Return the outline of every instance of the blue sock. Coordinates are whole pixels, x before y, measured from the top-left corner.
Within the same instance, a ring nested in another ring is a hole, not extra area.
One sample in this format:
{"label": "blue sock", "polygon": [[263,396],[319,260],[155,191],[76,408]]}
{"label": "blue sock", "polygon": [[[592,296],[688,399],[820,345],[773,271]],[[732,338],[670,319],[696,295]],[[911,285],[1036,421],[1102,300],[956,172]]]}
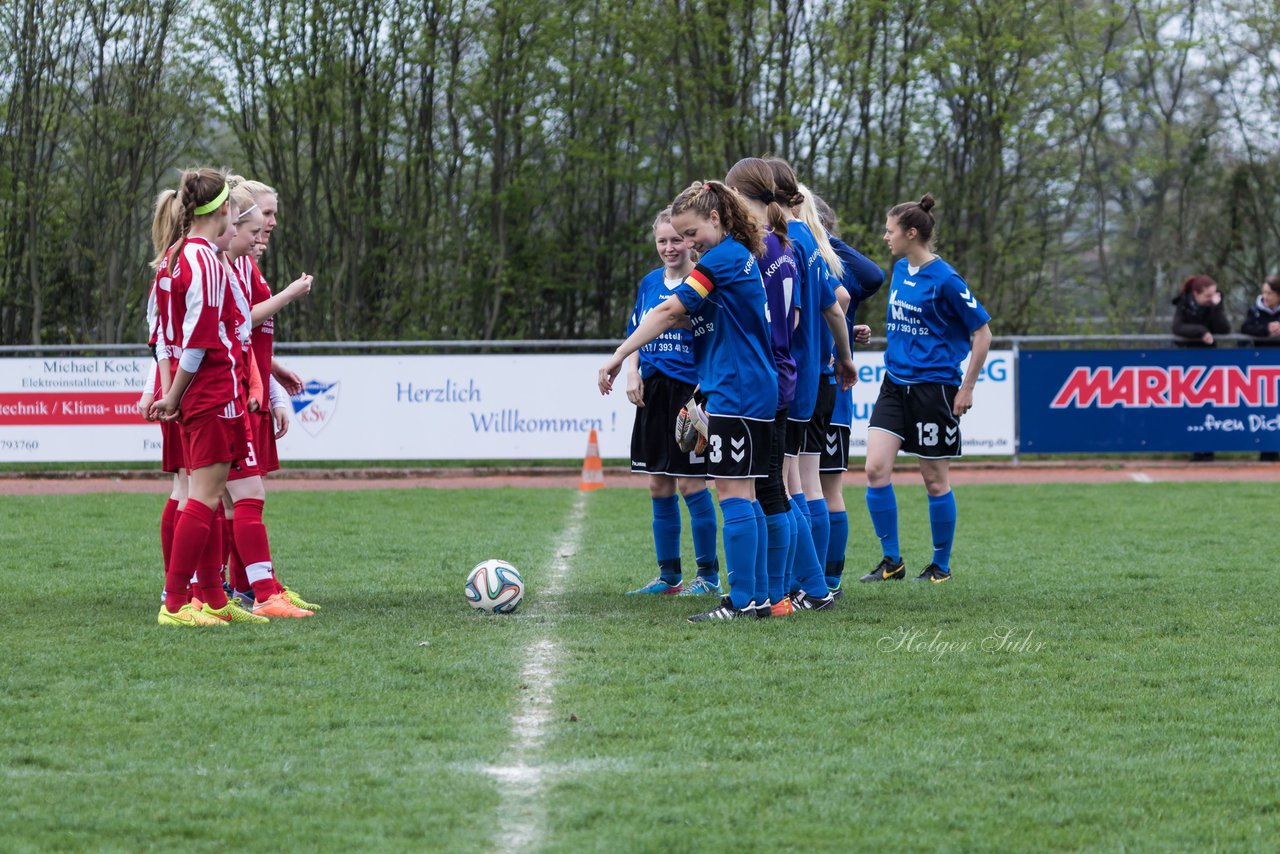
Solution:
{"label": "blue sock", "polygon": [[948,492],[944,496],[928,496],[929,516],[934,547],[933,562],[944,571],[949,572],[949,563],[956,525],[957,513],[953,490]]}
{"label": "blue sock", "polygon": [[808,533],[808,520],[805,512],[807,508],[802,495],[790,497],[792,526],[786,584],[788,593],[794,593],[799,592],[800,588],[796,580],[797,572],[796,568],[799,557],[799,539],[801,532],[811,537]]}
{"label": "blue sock", "polygon": [[681,525],[678,497],[674,496],[651,499],[653,512],[653,533],[661,580],[672,585],[680,584],[682,577],[680,562],[680,547]]}
{"label": "blue sock", "polygon": [[763,512],[761,504],[757,501],[752,501],[757,527],[757,543],[755,565],[755,577],[753,598],[758,605],[762,605],[769,599],[768,570],[768,545],[769,541],[766,518]]}
{"label": "blue sock", "polygon": [[[802,518],[798,531],[795,563],[793,573],[793,586],[810,596],[821,599],[827,595],[828,591],[822,566],[816,552],[810,527]],[[793,499],[793,503],[804,506],[798,499]]]}
{"label": "blue sock", "polygon": [[755,557],[757,542],[757,526],[752,502],[744,498],[727,498],[720,501],[723,524],[723,536],[729,592],[734,607],[740,609],[745,608],[752,598],[755,581]]}
{"label": "blue sock", "polygon": [[821,563],[825,565],[830,534],[830,521],[828,507],[824,498],[808,501],[810,521],[810,526],[816,552]]}
{"label": "blue sock", "polygon": [[799,510],[800,514],[806,525],[810,525],[808,503],[803,493],[797,493],[791,496],[791,502],[793,507]]}
{"label": "blue sock", "polygon": [[898,535],[897,504],[892,484],[881,487],[868,487],[866,491],[866,501],[875,532],[881,543],[883,555],[897,561],[901,561],[901,554]]}
{"label": "blue sock", "polygon": [[786,580],[787,561],[792,547],[792,525],[791,512],[765,516],[768,535],[767,570],[769,599],[775,604],[787,595]]}
{"label": "blue sock", "polygon": [[685,502],[690,514],[693,543],[698,567],[698,575],[718,582],[719,568],[717,553],[717,529],[718,525],[713,500],[707,488],[685,496]]}
{"label": "blue sock", "polygon": [[799,511],[793,506],[786,514],[788,526],[788,547],[784,578],[784,592],[789,593],[794,590],[794,569],[800,523]]}
{"label": "blue sock", "polygon": [[826,558],[826,564],[825,571],[829,588],[834,588],[840,586],[843,570],[848,538],[848,518],[847,511],[838,511],[829,513],[830,525],[830,534]]}

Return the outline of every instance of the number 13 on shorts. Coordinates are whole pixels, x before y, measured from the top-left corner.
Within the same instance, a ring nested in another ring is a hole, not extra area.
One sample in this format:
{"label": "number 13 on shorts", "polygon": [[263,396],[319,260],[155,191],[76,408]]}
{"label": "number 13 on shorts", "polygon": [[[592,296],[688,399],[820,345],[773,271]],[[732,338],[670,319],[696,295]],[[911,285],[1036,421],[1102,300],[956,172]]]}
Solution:
{"label": "number 13 on shorts", "polygon": [[938,445],[939,439],[939,424],[930,422],[916,422],[918,444],[923,447],[932,447]]}

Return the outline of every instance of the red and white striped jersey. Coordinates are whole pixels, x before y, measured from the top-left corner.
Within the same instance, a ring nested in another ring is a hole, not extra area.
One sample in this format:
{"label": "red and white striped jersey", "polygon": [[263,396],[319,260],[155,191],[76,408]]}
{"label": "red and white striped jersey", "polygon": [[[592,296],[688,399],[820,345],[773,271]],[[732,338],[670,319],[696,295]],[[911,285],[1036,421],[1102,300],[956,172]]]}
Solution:
{"label": "red and white striped jersey", "polygon": [[[153,349],[157,361],[168,359],[174,362],[170,369],[171,375],[176,368],[176,360],[181,356],[181,349],[174,344],[169,310],[171,287],[171,279],[166,262],[155,274],[149,295],[147,305],[148,343]],[[161,396],[158,365],[153,372],[152,391],[156,397]]]}
{"label": "red and white striped jersey", "polygon": [[240,391],[235,369],[241,345],[236,334],[237,314],[232,288],[238,287],[233,281],[227,265],[209,241],[194,237],[189,239],[173,260],[169,313],[175,344],[181,348],[203,348],[206,355],[182,398],[181,407],[184,418],[230,406],[236,409]]}

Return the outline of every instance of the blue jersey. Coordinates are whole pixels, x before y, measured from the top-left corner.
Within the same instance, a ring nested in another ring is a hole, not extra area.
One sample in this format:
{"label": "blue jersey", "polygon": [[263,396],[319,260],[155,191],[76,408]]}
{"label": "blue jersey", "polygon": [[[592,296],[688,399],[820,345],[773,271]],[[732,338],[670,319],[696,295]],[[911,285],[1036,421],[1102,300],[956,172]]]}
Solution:
{"label": "blue jersey", "polygon": [[[640,349],[639,354],[640,376],[647,380],[657,372],[691,385],[698,383],[694,366],[692,345],[693,339],[692,332],[686,329],[670,329]],[[636,302],[627,324],[626,335],[630,335],[648,313],[674,294],[683,279],[669,280],[665,279],[665,268],[659,268],[646,275],[642,280],[639,287]]]}
{"label": "blue jersey", "polygon": [[744,417],[759,420],[772,420],[776,412],[777,394],[777,375],[770,349],[769,310],[757,260],[742,244],[728,236],[705,254],[690,275],[674,292],[691,315],[694,359],[700,385],[707,398],[707,412],[712,415]]}
{"label": "blue jersey", "polygon": [[958,273],[944,260],[936,258],[911,275],[905,257],[894,265],[887,310],[885,363],[887,371],[894,381],[901,384],[930,383],[961,384],[960,364],[971,350],[971,333],[990,321],[990,316]]}
{"label": "blue jersey", "polygon": [[790,405],[795,393],[796,372],[795,361],[791,352],[793,329],[794,298],[799,275],[796,260],[790,249],[784,249],[780,239],[769,231],[765,237],[766,252],[760,263],[770,316],[772,356],[778,375],[778,410]]}
{"label": "blue jersey", "polygon": [[815,407],[821,370],[828,360],[825,355],[830,351],[830,342],[823,348],[823,331],[827,325],[822,313],[836,301],[829,270],[818,252],[816,240],[807,225],[797,220],[788,222],[788,233],[800,272],[800,295],[796,301],[801,308],[800,321],[793,333],[792,350],[796,365],[796,390],[788,416],[789,420],[806,421],[811,418]]}
{"label": "blue jersey", "polygon": [[[879,266],[834,236],[830,236],[831,244],[843,262],[845,269],[842,283],[850,295],[850,304],[846,312],[846,323],[852,349],[856,311],[860,304],[878,292],[884,281],[884,272]],[[835,425],[852,427],[853,390],[849,389],[838,393],[831,421]]]}
{"label": "blue jersey", "polygon": [[828,236],[833,248],[844,264],[845,270],[842,283],[851,296],[851,302],[847,313],[852,316],[860,304],[874,295],[883,284],[885,277],[883,270],[875,263],[836,237]]}

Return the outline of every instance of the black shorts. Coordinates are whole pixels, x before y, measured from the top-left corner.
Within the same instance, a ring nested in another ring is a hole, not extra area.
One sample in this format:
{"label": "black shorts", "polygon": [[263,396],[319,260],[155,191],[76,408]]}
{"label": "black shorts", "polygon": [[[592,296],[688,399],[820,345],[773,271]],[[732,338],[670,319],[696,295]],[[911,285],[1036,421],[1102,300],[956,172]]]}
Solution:
{"label": "black shorts", "polygon": [[808,425],[808,421],[800,421],[788,420],[785,427],[784,446],[784,455],[789,458],[798,456],[803,446],[805,433]]}
{"label": "black shorts", "polygon": [[827,428],[820,456],[819,472],[843,472],[848,470],[850,427],[841,425],[832,425]]}
{"label": "black shorts", "polygon": [[790,512],[791,507],[785,483],[784,469],[784,446],[787,427],[787,409],[783,408],[776,413],[770,432],[770,451],[768,475],[765,479],[757,483],[757,498],[766,516]]}
{"label": "black shorts", "polygon": [[692,395],[695,386],[672,378],[659,372],[644,381],[644,407],[637,407],[631,439],[631,469],[633,473],[687,477],[705,477],[707,469],[705,455],[699,456],[692,452],[681,452],[675,440],[675,424],[678,414]]}
{"label": "black shorts", "polygon": [[773,421],[748,419],[736,416],[722,416],[708,413],[709,434],[706,452],[708,477],[725,479],[766,478],[768,474]]}
{"label": "black shorts", "polygon": [[953,403],[959,386],[936,383],[923,383],[911,385],[900,385],[886,375],[869,422],[869,430],[880,430],[893,434],[902,440],[902,451],[927,459],[948,459],[962,456],[959,419],[953,413]]}
{"label": "black shorts", "polygon": [[820,455],[823,450],[835,405],[837,387],[830,376],[824,375],[820,379],[814,412],[805,429],[800,454],[805,455]]}

